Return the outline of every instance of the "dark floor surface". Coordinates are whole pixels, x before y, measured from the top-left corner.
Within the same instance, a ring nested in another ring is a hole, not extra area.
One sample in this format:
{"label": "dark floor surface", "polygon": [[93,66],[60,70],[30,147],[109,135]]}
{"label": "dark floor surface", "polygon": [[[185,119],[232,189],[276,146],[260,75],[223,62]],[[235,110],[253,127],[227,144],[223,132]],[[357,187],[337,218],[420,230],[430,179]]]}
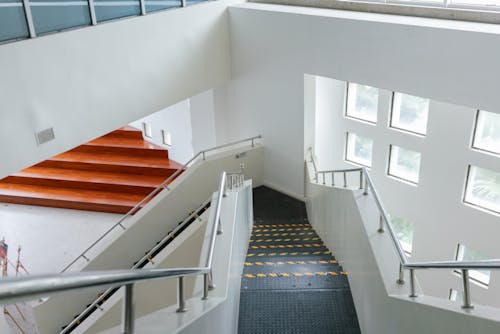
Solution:
{"label": "dark floor surface", "polygon": [[347,276],[330,252],[308,222],[304,203],[288,196],[265,187],[259,187],[254,190],[254,226],[243,274],[240,301],[239,334],[285,334],[360,333],[356,314],[348,282]]}

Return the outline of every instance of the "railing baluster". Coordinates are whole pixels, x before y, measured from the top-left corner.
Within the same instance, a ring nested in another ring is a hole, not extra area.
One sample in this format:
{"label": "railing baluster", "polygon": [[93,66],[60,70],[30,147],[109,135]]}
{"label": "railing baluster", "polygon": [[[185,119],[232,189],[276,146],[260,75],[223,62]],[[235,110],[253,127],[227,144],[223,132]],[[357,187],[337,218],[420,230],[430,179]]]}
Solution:
{"label": "railing baluster", "polygon": [[203,295],[202,300],[204,300],[208,299],[209,283],[209,280],[208,273],[205,273],[203,277],[204,283],[204,291]]}
{"label": "railing baluster", "polygon": [[378,231],[379,233],[383,233],[384,231],[384,219],[382,215],[379,215],[379,227]]}
{"label": "railing baluster", "polygon": [[184,283],[183,281],[184,277],[182,276],[181,275],[178,279],[178,309],[175,311],[179,313],[186,312],[187,310],[185,305],[184,292]]}
{"label": "railing baluster", "polygon": [[348,187],[347,186],[347,174],[344,170],[343,174],[344,184],[344,188]]}
{"label": "railing baluster", "polygon": [[363,195],[368,195],[368,191],[369,183],[368,178],[369,177],[365,176],[365,182]]}
{"label": "railing baluster", "polygon": [[332,184],[331,182],[332,187],[335,186],[335,181],[334,183],[335,175],[335,174],[332,170],[331,174]]}
{"label": "railing baluster", "polygon": [[360,170],[359,181],[359,189],[363,189],[363,174],[362,170]]}
{"label": "railing baluster", "polygon": [[417,297],[416,290],[415,273],[415,269],[410,269],[410,293],[409,297],[413,298]]}
{"label": "railing baluster", "polygon": [[126,284],[125,287],[125,293],[123,301],[122,318],[122,334],[134,334],[134,312],[133,289],[134,284]]}
{"label": "railing baluster", "polygon": [[399,269],[399,277],[397,281],[397,284],[402,285],[406,284],[405,283],[404,276],[404,269],[402,264],[400,262]]}
{"label": "railing baluster", "polygon": [[463,300],[464,304],[462,306],[463,309],[471,309],[475,307],[471,304],[470,290],[469,269],[464,269],[462,270],[463,290]]}
{"label": "railing baluster", "polygon": [[325,184],[325,174],[327,173],[322,173],[323,183],[324,186]]}

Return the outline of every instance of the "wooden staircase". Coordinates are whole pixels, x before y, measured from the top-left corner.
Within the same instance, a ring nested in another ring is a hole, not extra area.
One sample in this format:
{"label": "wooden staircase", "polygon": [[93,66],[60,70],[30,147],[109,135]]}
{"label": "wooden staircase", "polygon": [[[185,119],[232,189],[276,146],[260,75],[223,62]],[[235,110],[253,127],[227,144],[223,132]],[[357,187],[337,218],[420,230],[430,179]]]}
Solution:
{"label": "wooden staircase", "polygon": [[100,137],[69,151],[55,156],[47,160],[0,180],[0,202],[104,212],[124,214],[138,204],[142,199],[183,165],[169,159],[167,150],[143,140],[142,132],[134,128],[126,126]]}

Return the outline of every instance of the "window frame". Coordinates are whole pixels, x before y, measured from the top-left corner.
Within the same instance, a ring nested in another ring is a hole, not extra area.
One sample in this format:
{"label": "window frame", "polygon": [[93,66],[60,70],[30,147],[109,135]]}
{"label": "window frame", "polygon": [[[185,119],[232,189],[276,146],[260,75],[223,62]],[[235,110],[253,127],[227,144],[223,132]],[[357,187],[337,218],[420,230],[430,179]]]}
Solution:
{"label": "window frame", "polygon": [[467,198],[469,186],[469,179],[470,181],[472,167],[475,167],[483,169],[490,170],[490,169],[477,166],[470,164],[469,164],[467,168],[465,183],[462,200],[463,204],[470,206],[475,209],[480,210],[493,215],[500,216],[500,211],[496,211],[493,209],[483,206],[479,204],[468,201]]}
{"label": "window frame", "polygon": [[381,90],[377,87],[361,84],[353,82],[346,82],[345,99],[344,113],[344,117],[347,119],[353,120],[371,125],[376,126],[379,120],[378,113],[378,109],[379,99],[380,95],[378,93],[377,101],[376,120],[374,121],[369,120],[358,117],[351,115],[348,114],[349,108],[349,86],[352,84],[364,86],[368,86],[376,89],[379,91]]}
{"label": "window frame", "polygon": [[[491,282],[491,270],[486,270],[490,273],[488,283],[485,282],[477,278],[477,274],[475,273],[480,273],[480,271],[478,270],[470,269],[469,272],[469,277],[470,281],[480,287],[485,288],[483,289],[488,289]],[[462,253],[462,257],[465,251],[466,247],[463,243],[458,243],[456,248],[455,257],[455,261],[463,261],[463,259],[459,259],[461,253]],[[454,269],[453,272],[456,276],[462,277],[462,273],[461,270]],[[461,247],[463,247],[463,251],[461,252]],[[458,296],[458,292],[457,290],[457,294]]]}
{"label": "window frame", "polygon": [[356,133],[347,131],[346,133],[345,140],[344,150],[345,150],[344,154],[344,158],[345,162],[370,169],[372,168],[373,162],[373,146],[374,140],[368,137],[363,137],[372,140],[372,154],[371,158],[370,165],[366,165],[360,162],[355,161],[348,159],[349,145],[349,135],[350,133],[356,135],[354,136],[358,136],[358,134]]}
{"label": "window frame", "polygon": [[478,109],[477,108],[476,112],[473,129],[472,133],[471,140],[470,148],[475,151],[492,155],[496,157],[500,157],[500,153],[492,151],[482,148],[475,146],[475,144],[477,133],[479,122],[479,117],[481,112],[488,112],[489,111]]}
{"label": "window frame", "polygon": [[[389,150],[388,155],[389,153],[387,168],[387,176],[398,180],[398,181],[407,183],[410,185],[414,186],[418,186],[418,185],[420,181],[420,172],[422,160],[422,156],[421,152],[419,152],[404,148],[400,146],[393,144],[389,144]],[[406,150],[416,152],[420,154],[420,162],[418,174],[418,181],[416,182],[397,175],[391,174],[392,149],[394,146],[397,147],[402,148]]]}
{"label": "window frame", "polygon": [[[428,115],[427,114],[426,128],[426,132],[423,134],[419,132],[398,127],[394,125],[393,126],[394,107],[395,95],[397,94],[410,95],[405,93],[397,92],[393,91],[392,93],[390,105],[389,119],[388,126],[391,129],[405,133],[407,133],[421,138],[425,138],[427,135],[427,133]],[[427,110],[427,112],[429,115],[429,110]],[[430,99],[428,99],[429,101],[430,103]]]}

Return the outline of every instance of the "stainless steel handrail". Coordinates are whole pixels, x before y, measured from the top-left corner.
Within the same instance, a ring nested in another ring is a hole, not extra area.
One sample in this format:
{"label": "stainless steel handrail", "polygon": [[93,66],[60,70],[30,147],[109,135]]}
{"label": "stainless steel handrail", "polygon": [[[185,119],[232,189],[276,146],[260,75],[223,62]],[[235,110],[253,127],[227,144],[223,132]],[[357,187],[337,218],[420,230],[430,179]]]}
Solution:
{"label": "stainless steel handrail", "polygon": [[[199,207],[190,214],[182,223],[178,225],[170,232],[156,245],[141,258],[131,269],[138,269],[140,264],[145,260],[152,262],[152,254],[158,250],[170,239],[179,231],[184,228],[189,221],[195,217],[200,221],[200,217],[196,217],[198,211],[199,211],[209,203],[211,199],[211,196]],[[64,334],[69,333],[73,326],[77,325],[97,307],[99,306],[99,304],[105,301],[113,291],[113,288],[109,288],[101,294],[99,296],[96,300],[90,304],[63,329],[59,334]]]}
{"label": "stainless steel handrail", "polygon": [[[323,184],[325,184],[325,175],[332,174],[332,186],[334,186],[334,173],[343,173],[344,177],[344,187],[348,186],[346,174],[349,172],[359,172],[360,176],[359,189],[364,189],[363,195],[368,195],[369,188],[372,193],[380,215],[378,232],[383,233],[386,226],[400,262],[399,269],[399,276],[397,282],[399,284],[404,284],[404,269],[409,270],[410,286],[410,292],[409,296],[413,298],[417,297],[416,289],[415,270],[430,269],[448,269],[461,271],[464,293],[464,297],[462,308],[469,309],[473,308],[470,297],[470,285],[469,270],[500,270],[500,259],[472,261],[441,261],[409,262],[405,252],[395,232],[389,219],[389,216],[380,198],[380,196],[367,169],[363,167],[359,168],[317,171],[313,151],[310,147],[310,162],[312,163],[316,182],[320,185],[318,175],[322,175]],[[364,186],[363,183],[363,176],[364,178]]]}
{"label": "stainless steel handrail", "polygon": [[[185,305],[184,288],[184,277],[204,274],[204,285],[203,300],[208,299],[208,290],[214,287],[212,280],[212,268],[215,245],[217,235],[222,233],[220,218],[222,202],[225,195],[226,179],[226,171],[221,173],[210,239],[205,267],[191,268],[156,269],[142,269],[99,271],[72,273],[62,273],[55,275],[45,275],[0,279],[0,305],[2,305],[44,297],[50,296],[56,293],[72,290],[97,287],[109,287],[114,288],[124,286],[125,290],[122,320],[122,334],[132,334],[134,330],[133,295],[133,285],[138,282],[156,279],[169,278],[178,278],[178,307],[177,312],[187,312]],[[70,330],[69,325],[61,332],[65,333]]]}
{"label": "stainless steel handrail", "polygon": [[200,151],[181,167],[179,168],[170,176],[130,210],[113,225],[80,254],[72,261],[61,270],[61,274],[66,271],[81,258],[82,258],[89,262],[90,260],[85,254],[102,240],[118,226],[119,226],[124,230],[126,229],[123,223],[126,219],[135,213],[147,202],[164,189],[169,190],[168,184],[190,165],[190,164],[201,156],[205,161],[207,153],[224,148],[236,145],[250,141],[253,148],[256,140],[263,137],[259,135],[221,145]]}

